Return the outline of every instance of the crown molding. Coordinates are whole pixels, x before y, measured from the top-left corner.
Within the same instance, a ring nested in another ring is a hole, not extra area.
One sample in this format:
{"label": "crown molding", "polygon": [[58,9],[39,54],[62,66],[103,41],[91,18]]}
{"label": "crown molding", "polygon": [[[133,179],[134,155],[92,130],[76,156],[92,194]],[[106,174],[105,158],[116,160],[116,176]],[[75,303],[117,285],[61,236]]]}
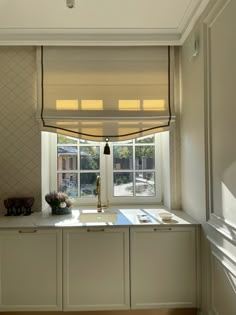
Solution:
{"label": "crown molding", "polygon": [[195,9],[193,13],[188,16],[190,18],[182,25],[180,25],[181,34],[180,41],[180,45],[182,45],[185,41],[193,29],[198,20],[199,19],[206,8],[210,1],[211,0],[202,0],[199,4],[197,8]]}
{"label": "crown molding", "polygon": [[0,45],[37,45],[35,46],[44,45],[58,45],[65,46],[63,45],[86,46],[104,46],[108,45],[115,46],[138,46],[171,45],[179,45],[180,41],[180,35],[174,32],[172,33],[167,30],[162,30],[162,32],[154,29],[111,29],[107,30],[99,29],[57,29],[7,29],[0,29]]}
{"label": "crown molding", "polygon": [[143,46],[166,45],[177,46],[182,45],[209,2],[211,0],[199,0],[197,6],[194,7],[193,0],[187,8],[180,23],[177,28],[108,28],[104,29],[100,28],[48,28],[0,28],[0,46],[11,45],[34,45],[38,46],[43,45],[67,45],[94,46],[98,45],[103,46],[109,45],[114,46]]}

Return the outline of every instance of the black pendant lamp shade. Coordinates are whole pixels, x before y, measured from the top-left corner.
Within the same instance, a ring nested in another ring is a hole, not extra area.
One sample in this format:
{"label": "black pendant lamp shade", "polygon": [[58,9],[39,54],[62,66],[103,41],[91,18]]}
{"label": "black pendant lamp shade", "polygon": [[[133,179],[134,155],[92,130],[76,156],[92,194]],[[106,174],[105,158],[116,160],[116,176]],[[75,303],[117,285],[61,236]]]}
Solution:
{"label": "black pendant lamp shade", "polygon": [[106,139],[106,143],[104,149],[104,153],[103,151],[104,155],[110,155],[110,148],[108,142],[109,139]]}

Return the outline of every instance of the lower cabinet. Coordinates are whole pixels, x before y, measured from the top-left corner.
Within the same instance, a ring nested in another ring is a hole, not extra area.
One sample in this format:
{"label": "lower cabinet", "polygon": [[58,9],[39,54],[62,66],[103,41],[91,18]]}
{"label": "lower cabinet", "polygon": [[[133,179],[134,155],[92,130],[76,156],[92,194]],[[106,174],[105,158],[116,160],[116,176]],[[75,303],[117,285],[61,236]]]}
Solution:
{"label": "lower cabinet", "polygon": [[155,227],[131,227],[130,241],[131,257],[130,255],[131,263],[130,273],[131,281],[131,309],[137,309],[160,308],[196,307],[196,251],[196,238],[195,227],[178,227],[159,226]]}
{"label": "lower cabinet", "polygon": [[196,307],[196,278],[197,274],[196,261],[196,234],[194,226],[167,226],[118,227],[86,227],[68,228],[12,229],[0,231],[0,311],[69,311],[143,309]]}
{"label": "lower cabinet", "polygon": [[62,231],[59,229],[24,229],[20,230],[16,229],[0,230],[0,311],[42,311],[47,310],[54,311],[62,309],[62,256],[62,250],[61,237]]}
{"label": "lower cabinet", "polygon": [[121,310],[130,308],[129,275],[129,228],[122,228],[110,227],[102,228],[89,228],[69,228],[63,230],[63,282],[64,286],[63,293],[63,303],[65,311],[86,310]]}

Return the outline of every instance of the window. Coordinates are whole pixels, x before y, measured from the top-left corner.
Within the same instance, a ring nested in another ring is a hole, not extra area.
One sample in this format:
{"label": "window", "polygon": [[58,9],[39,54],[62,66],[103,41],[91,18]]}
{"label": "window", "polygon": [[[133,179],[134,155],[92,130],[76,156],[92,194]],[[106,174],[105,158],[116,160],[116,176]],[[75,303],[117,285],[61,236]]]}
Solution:
{"label": "window", "polygon": [[50,177],[51,177],[49,190],[54,190],[66,192],[74,200],[74,204],[95,204],[96,194],[96,179],[99,174],[101,176],[102,192],[102,203],[120,204],[124,203],[128,204],[147,203],[161,203],[162,199],[161,153],[160,134],[151,135],[127,141],[110,143],[111,155],[103,155],[104,143],[81,140],[65,136],[48,133],[50,140]]}
{"label": "window", "polygon": [[142,138],[141,138],[123,143],[115,143],[113,146],[113,156],[112,161],[113,165],[112,169],[113,181],[113,196],[116,197],[154,197],[158,194],[155,187],[155,183],[158,178],[156,178],[155,161],[155,136],[154,135]]}
{"label": "window", "polygon": [[[97,144],[76,139],[61,135],[57,135],[57,150],[57,171],[56,169],[57,184],[55,188],[56,190],[65,192],[71,197],[77,198],[88,197],[96,197],[96,179],[99,174],[100,176],[100,146]],[[61,168],[61,160],[65,160],[66,168]]]}

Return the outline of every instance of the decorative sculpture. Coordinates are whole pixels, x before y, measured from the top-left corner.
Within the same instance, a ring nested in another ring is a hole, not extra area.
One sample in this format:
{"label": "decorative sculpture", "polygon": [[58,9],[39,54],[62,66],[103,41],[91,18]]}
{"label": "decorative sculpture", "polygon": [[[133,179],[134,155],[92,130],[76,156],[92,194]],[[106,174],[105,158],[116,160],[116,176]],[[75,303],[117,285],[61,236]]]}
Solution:
{"label": "decorative sculpture", "polygon": [[6,216],[10,216],[12,215],[16,216],[23,215],[29,215],[33,212],[32,211],[31,209],[34,203],[34,197],[17,197],[13,198],[9,198],[4,200],[4,205],[7,210]]}

